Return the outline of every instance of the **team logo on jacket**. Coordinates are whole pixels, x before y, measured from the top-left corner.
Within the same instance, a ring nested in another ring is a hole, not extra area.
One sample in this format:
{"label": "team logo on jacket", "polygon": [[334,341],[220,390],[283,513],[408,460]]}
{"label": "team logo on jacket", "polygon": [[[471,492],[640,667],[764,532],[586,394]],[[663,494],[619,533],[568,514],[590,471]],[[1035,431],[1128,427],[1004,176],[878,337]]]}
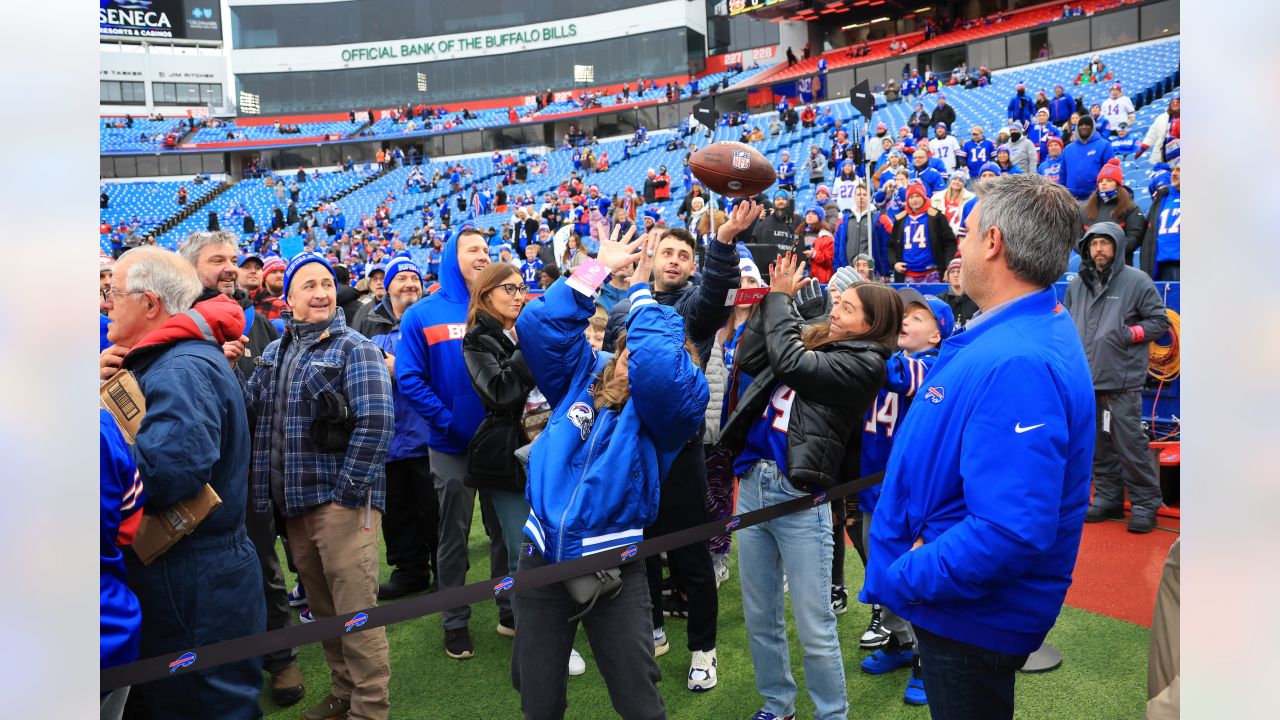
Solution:
{"label": "team logo on jacket", "polygon": [[495,596],[499,595],[503,592],[511,589],[514,584],[514,579],[511,577],[505,577],[504,579],[494,586]]}
{"label": "team logo on jacket", "polygon": [[821,492],[814,496],[813,497],[813,505],[819,505],[823,503],[827,500],[827,493]]}
{"label": "team logo on jacket", "polygon": [[594,421],[594,410],[587,402],[576,402],[570,408],[567,414],[569,421],[579,428],[581,439],[585,441],[589,435]]}
{"label": "team logo on jacket", "polygon": [[366,624],[369,619],[367,613],[360,612],[355,615],[345,623],[344,629],[344,633],[348,633]]}
{"label": "team logo on jacket", "polygon": [[178,669],[191,666],[195,662],[197,657],[195,653],[191,652],[186,652],[174,660],[169,665],[169,672],[174,674]]}
{"label": "team logo on jacket", "polygon": [[621,554],[621,560],[626,561],[635,557],[638,553],[638,549],[636,545],[629,545]]}
{"label": "team logo on jacket", "polygon": [[926,397],[932,404],[939,404],[945,398],[945,389],[941,386],[930,386],[926,393]]}

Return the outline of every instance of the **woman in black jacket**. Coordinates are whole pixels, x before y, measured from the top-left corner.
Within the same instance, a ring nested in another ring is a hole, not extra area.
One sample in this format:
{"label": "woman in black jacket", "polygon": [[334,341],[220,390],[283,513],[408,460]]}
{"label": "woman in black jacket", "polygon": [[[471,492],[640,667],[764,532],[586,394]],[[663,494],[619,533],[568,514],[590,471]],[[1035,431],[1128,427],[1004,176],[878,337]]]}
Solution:
{"label": "woman in black jacket", "polygon": [[[738,513],[820,493],[856,472],[861,422],[885,379],[885,362],[896,344],[903,316],[903,304],[895,291],[878,283],[856,283],[834,298],[829,317],[805,327],[791,300],[803,283],[804,265],[788,252],[770,269],[771,291],[748,323],[735,363],[754,379],[722,431],[721,446],[737,457],[734,468],[740,478]],[[826,502],[738,532],[743,607],[758,690],[765,700],[762,710],[782,718],[794,715],[796,688],[787,659],[784,617],[783,573],[789,580],[792,610],[804,656],[806,686],[816,707],[815,717],[842,717],[848,712],[844,672],[830,592],[833,541],[831,509]]]}
{"label": "woman in black jacket", "polygon": [[[469,445],[466,485],[479,490],[483,499],[492,504],[498,518],[507,551],[509,572],[515,572],[523,539],[523,526],[530,510],[524,495],[524,479],[514,452],[525,443],[521,423],[527,399],[534,388],[534,381],[517,348],[515,322],[524,306],[528,289],[515,266],[508,263],[495,263],[488,266],[476,281],[469,308],[463,346],[463,357],[473,385],[487,412]],[[514,618],[500,618],[500,634],[514,634]]]}

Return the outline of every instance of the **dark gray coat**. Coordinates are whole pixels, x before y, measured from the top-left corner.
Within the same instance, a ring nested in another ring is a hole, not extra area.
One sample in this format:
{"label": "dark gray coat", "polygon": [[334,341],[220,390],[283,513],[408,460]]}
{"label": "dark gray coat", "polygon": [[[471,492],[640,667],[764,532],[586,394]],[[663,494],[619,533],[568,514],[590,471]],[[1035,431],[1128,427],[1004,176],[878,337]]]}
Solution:
{"label": "dark gray coat", "polygon": [[[1096,391],[1138,390],[1143,387],[1148,369],[1148,343],[1161,337],[1170,328],[1165,306],[1151,278],[1141,271],[1125,264],[1123,246],[1125,239],[1123,230],[1113,222],[1095,223],[1081,241],[1078,250],[1081,257],[1080,271],[1070,284],[1065,294],[1064,305],[1071,314],[1084,345]],[[1109,237],[1116,248],[1116,256],[1109,268],[1099,276],[1088,249],[1090,239],[1097,233]],[[1135,326],[1142,328],[1142,337],[1135,340],[1130,329]]]}

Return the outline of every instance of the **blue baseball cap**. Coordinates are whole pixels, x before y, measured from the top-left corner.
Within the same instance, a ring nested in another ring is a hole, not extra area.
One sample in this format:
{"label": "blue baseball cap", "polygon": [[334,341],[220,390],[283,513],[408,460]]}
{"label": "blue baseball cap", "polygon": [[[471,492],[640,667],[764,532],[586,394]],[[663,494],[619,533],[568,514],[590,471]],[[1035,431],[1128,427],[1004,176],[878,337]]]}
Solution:
{"label": "blue baseball cap", "polygon": [[287,302],[289,295],[290,285],[297,271],[306,264],[315,263],[322,264],[336,280],[336,275],[332,266],[324,256],[313,252],[305,252],[299,254],[290,260],[284,271],[283,284],[283,296]]}
{"label": "blue baseball cap", "polygon": [[902,287],[898,292],[905,306],[915,303],[922,305],[928,309],[935,319],[938,326],[940,337],[944,340],[952,335],[955,324],[954,313],[948,304],[935,296],[925,296],[916,289],[909,287]]}

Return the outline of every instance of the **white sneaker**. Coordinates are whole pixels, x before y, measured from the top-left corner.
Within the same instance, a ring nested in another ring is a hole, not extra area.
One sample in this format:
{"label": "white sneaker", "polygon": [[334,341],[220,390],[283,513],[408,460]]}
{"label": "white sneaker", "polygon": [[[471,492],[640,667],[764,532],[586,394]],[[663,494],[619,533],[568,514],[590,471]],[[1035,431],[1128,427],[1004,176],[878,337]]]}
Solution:
{"label": "white sneaker", "polygon": [[670,645],[665,633],[665,628],[656,628],[653,632],[655,649],[654,656],[659,657],[666,654],[670,649]]}
{"label": "white sneaker", "polygon": [[691,691],[700,692],[706,691],[715,687],[718,681],[717,676],[717,670],[716,649],[708,651],[693,651],[688,678],[688,687]]}
{"label": "white sneaker", "polygon": [[576,649],[571,649],[571,654],[568,663],[568,671],[570,676],[580,676],[585,673],[586,667],[584,659]]}
{"label": "white sneaker", "polygon": [[713,570],[717,588],[724,582],[728,580],[729,576],[728,560],[727,555],[721,554],[713,554]]}

